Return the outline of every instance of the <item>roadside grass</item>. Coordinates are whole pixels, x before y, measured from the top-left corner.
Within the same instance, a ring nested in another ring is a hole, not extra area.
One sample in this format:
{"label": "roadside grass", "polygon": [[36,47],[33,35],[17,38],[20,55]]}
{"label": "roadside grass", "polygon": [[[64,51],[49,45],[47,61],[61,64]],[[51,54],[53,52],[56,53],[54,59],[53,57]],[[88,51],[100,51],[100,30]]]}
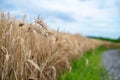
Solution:
{"label": "roadside grass", "polygon": [[86,52],[83,56],[76,59],[71,63],[72,65],[72,70],[70,71],[66,71],[65,73],[61,73],[58,77],[58,80],[106,80],[107,76],[107,73],[103,66],[101,60],[102,62],[101,57],[102,53],[107,49],[103,47],[101,47],[97,48],[97,49]]}

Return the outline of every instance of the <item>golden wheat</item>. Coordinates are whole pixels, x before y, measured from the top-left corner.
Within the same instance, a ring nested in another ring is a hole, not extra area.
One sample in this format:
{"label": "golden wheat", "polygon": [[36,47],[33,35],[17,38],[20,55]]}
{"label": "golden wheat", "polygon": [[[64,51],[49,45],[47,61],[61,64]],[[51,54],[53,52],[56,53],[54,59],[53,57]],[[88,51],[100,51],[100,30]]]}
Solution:
{"label": "golden wheat", "polygon": [[46,24],[44,23],[42,19],[35,20],[32,24],[31,22],[30,24],[25,22],[25,15],[21,21],[16,19],[15,17],[11,18],[9,14],[10,13],[6,14],[3,12],[1,12],[0,17],[0,73],[0,79],[3,80],[56,80],[56,76],[62,71],[63,71],[66,69],[71,70],[70,61],[77,57],[77,56],[81,56],[84,52],[97,47],[102,44],[100,41],[89,39],[82,36],[78,34],[73,35],[73,34],[55,31],[54,30],[50,30],[48,29]]}

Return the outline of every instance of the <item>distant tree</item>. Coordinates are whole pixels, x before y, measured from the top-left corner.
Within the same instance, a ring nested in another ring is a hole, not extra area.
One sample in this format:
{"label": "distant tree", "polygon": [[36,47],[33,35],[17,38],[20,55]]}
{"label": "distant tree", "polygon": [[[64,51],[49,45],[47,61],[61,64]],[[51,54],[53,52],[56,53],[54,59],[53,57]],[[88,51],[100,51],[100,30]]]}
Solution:
{"label": "distant tree", "polygon": [[120,40],[120,37],[117,38]]}

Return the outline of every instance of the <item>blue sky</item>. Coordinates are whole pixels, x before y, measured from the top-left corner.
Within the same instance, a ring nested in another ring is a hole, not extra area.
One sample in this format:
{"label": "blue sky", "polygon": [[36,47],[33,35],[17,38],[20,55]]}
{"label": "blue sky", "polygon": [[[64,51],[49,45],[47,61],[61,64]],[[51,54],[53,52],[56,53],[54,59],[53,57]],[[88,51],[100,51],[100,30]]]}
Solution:
{"label": "blue sky", "polygon": [[21,18],[25,13],[27,16],[28,21],[30,21],[32,20],[39,15],[42,17],[49,27],[50,28],[54,29],[58,29],[58,27],[60,31],[62,31],[74,33],[79,33],[83,35],[101,36],[104,37],[116,38],[120,37],[120,0],[0,0],[0,11],[5,10],[3,11],[7,12],[9,11],[11,15],[16,16],[18,17],[16,18]]}

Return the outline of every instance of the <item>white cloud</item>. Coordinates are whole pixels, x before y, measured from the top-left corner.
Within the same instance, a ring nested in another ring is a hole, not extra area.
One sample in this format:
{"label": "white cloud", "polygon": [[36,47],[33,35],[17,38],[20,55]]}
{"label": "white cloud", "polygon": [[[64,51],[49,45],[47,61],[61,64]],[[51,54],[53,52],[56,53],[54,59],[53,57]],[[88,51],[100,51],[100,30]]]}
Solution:
{"label": "white cloud", "polygon": [[[9,0],[11,1],[5,0],[7,5],[8,4],[11,5],[15,7],[15,9],[12,9],[11,13],[17,15],[22,16],[23,14],[23,13],[28,15],[28,17],[32,17],[32,18],[38,15],[39,13],[42,14],[42,17],[45,16],[45,20],[51,28],[55,28],[58,29],[55,27],[61,27],[59,28],[66,30],[64,31],[69,31],[73,33],[78,32],[85,34],[94,34],[91,32],[96,32],[96,31],[103,35],[102,33],[110,34],[108,33],[114,32],[114,34],[117,29],[118,31],[118,25],[115,25],[117,20],[120,20],[119,14],[118,13],[118,9],[116,5],[116,2],[119,0],[87,0],[83,1],[79,0],[28,0],[30,1],[24,0]],[[56,12],[60,13],[64,13],[60,15],[71,15],[67,17],[70,17],[76,21],[70,22],[66,22],[67,20],[66,18],[66,21],[59,17],[58,17],[54,15],[58,13],[54,13]],[[120,35],[120,34],[117,30],[117,35]]]}

